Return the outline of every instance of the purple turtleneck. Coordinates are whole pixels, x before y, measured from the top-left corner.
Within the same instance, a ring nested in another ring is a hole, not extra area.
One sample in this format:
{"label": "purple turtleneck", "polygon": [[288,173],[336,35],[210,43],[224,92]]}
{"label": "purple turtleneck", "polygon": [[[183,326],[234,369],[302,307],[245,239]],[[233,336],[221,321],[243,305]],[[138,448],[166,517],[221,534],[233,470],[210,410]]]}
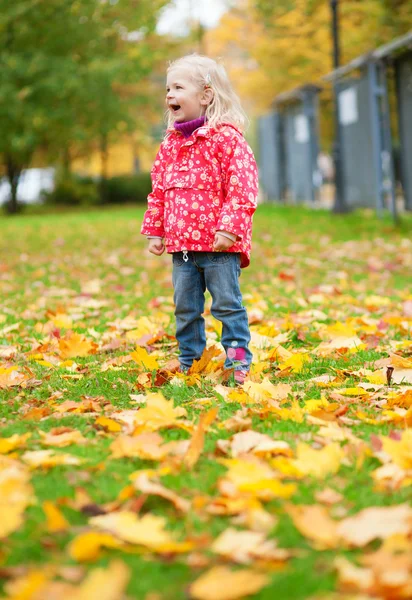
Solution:
{"label": "purple turtleneck", "polygon": [[205,117],[203,116],[196,119],[186,122],[181,123],[177,122],[174,123],[174,128],[181,133],[182,133],[185,138],[188,138],[195,130],[204,125],[205,121]]}

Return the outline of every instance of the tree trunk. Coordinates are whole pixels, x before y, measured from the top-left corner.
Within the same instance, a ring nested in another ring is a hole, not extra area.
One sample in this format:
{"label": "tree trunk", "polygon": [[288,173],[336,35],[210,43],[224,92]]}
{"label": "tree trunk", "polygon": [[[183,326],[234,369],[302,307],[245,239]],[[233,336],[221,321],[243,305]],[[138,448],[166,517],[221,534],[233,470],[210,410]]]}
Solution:
{"label": "tree trunk", "polygon": [[63,175],[63,179],[66,180],[70,178],[71,172],[71,158],[70,151],[68,147],[67,147],[63,149],[62,165]]}
{"label": "tree trunk", "polygon": [[21,166],[16,164],[13,159],[10,155],[6,155],[6,172],[9,183],[11,189],[10,194],[10,198],[5,206],[6,210],[9,214],[15,214],[18,212],[19,208],[17,200],[17,189],[20,175],[22,170]]}

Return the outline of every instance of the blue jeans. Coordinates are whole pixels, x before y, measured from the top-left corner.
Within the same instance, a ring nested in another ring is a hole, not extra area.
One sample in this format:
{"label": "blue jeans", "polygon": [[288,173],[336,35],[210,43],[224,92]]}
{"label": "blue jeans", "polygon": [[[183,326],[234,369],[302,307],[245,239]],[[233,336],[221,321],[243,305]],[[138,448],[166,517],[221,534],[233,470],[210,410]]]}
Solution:
{"label": "blue jeans", "polygon": [[222,332],[221,341],[226,353],[225,368],[248,371],[252,360],[252,354],[248,348],[250,334],[246,310],[242,304],[242,297],[239,286],[240,264],[240,254],[234,253],[192,252],[188,251],[186,263],[183,257],[183,252],[173,253],[173,279],[176,325],[176,335],[180,352],[179,360],[183,369],[189,368],[195,360],[200,358],[206,345],[205,322],[203,317],[206,289],[210,292],[212,299],[211,314],[222,323]]}

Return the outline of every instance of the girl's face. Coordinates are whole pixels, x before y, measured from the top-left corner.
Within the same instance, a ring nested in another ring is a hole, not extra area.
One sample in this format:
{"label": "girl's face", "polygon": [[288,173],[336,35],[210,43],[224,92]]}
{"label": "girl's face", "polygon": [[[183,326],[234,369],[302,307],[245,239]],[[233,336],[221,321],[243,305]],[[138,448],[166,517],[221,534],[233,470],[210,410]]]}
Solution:
{"label": "girl's face", "polygon": [[170,70],[167,76],[166,88],[167,92],[166,97],[166,103],[173,116],[174,120],[178,122],[187,122],[198,118],[204,114],[206,106],[208,103],[204,96],[203,90],[199,90],[197,86],[192,82],[185,70],[177,68]]}

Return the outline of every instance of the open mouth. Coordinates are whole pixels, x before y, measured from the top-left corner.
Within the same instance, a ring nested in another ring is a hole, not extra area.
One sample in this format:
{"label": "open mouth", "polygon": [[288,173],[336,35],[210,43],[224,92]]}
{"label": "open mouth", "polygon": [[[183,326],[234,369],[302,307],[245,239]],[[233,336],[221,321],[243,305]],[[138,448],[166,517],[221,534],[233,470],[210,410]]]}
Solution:
{"label": "open mouth", "polygon": [[169,105],[169,106],[173,112],[177,112],[181,107],[181,106],[176,104],[173,104]]}

